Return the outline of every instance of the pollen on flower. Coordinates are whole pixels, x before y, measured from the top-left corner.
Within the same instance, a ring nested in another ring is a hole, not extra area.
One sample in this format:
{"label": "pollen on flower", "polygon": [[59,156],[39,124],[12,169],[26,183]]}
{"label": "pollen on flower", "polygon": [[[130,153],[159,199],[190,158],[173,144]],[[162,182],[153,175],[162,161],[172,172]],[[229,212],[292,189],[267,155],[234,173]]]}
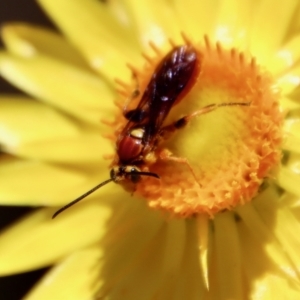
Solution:
{"label": "pollen on flower", "polygon": [[[206,36],[203,43],[192,45],[196,51],[199,64],[192,86],[184,96],[172,106],[171,110],[162,127],[172,124],[183,117],[186,122],[165,138],[164,134],[153,147],[149,159],[143,157],[144,163],[140,165],[141,171],[149,171],[159,175],[160,179],[145,176],[135,187],[135,193],[143,197],[151,208],[164,210],[185,218],[202,212],[211,216],[220,211],[232,208],[250,201],[258,192],[260,185],[278,165],[281,157],[280,149],[282,116],[278,104],[279,93],[275,83],[270,74],[257,65],[254,58],[249,57],[235,49],[223,49],[220,43],[213,45]],[[154,46],[155,57],[145,55],[146,63],[143,70],[130,66],[134,76],[133,84],[128,84],[118,81],[122,99],[116,104],[127,112],[136,108],[157,66],[164,58],[164,53]],[[118,115],[114,124],[114,142],[118,139],[120,133],[129,121]],[[184,43],[191,44],[185,37]]]}

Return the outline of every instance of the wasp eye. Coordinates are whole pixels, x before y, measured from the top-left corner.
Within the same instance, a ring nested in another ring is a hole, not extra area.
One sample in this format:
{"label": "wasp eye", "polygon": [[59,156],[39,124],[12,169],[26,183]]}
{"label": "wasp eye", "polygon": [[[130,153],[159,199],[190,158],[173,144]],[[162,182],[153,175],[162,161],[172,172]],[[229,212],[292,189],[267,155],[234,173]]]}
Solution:
{"label": "wasp eye", "polygon": [[133,167],[132,169],[131,167],[130,174],[130,180],[134,183],[135,183],[139,182],[141,177],[139,173],[139,170],[138,169]]}
{"label": "wasp eye", "polygon": [[110,178],[113,180],[115,180],[117,176],[117,175],[114,168],[113,167],[110,171]]}

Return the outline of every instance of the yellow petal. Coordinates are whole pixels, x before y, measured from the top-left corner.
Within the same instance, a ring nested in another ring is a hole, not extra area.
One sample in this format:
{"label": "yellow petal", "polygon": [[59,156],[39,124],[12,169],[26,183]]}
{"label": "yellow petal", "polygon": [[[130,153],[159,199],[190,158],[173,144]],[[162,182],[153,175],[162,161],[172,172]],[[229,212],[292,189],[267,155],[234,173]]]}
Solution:
{"label": "yellow petal", "polygon": [[173,9],[171,5],[166,1],[153,1],[149,0],[145,1],[131,0],[127,0],[125,2],[130,9],[133,16],[134,16],[136,27],[137,25],[138,36],[140,37],[142,45],[147,47],[150,40],[159,46],[163,46],[167,42],[169,38],[177,42],[178,40],[182,41],[180,34],[182,30],[179,26],[179,24]]}
{"label": "yellow petal", "polygon": [[264,273],[253,285],[253,290],[250,297],[254,300],[260,300],[289,299],[298,299],[299,297],[300,287],[296,285],[292,286],[284,277],[280,277],[272,274]]}
{"label": "yellow petal", "polygon": [[106,232],[106,223],[113,212],[112,205],[107,205],[107,203],[113,204],[116,193],[114,189],[105,196],[107,201],[89,201],[76,205],[56,218],[55,220],[51,218],[56,209],[42,209],[29,215],[2,233],[0,240],[0,274],[3,275],[35,269],[55,263],[71,252],[97,242],[102,238]]}
{"label": "yellow petal", "polygon": [[130,24],[121,22],[123,20],[118,20],[110,8],[109,3],[107,5],[91,0],[79,0],[75,1],[69,0],[64,0],[57,2],[50,0],[39,0],[40,3],[52,17],[67,37],[71,40],[87,59],[91,66],[100,72],[110,80],[112,80],[117,76],[120,78],[129,78],[130,74],[129,70],[125,67],[125,62],[135,61],[140,57],[139,53],[140,49],[136,41]]}
{"label": "yellow petal", "polygon": [[218,214],[214,220],[215,229],[214,236],[214,243],[216,254],[216,261],[218,290],[219,299],[243,299],[243,288],[241,279],[242,275],[242,267],[241,252],[235,218],[234,214],[230,213]]}
{"label": "yellow petal", "polygon": [[277,83],[279,86],[282,95],[292,95],[293,91],[297,88],[299,87],[300,81],[300,66],[299,68],[295,68],[292,72],[288,72],[288,73],[282,76],[281,76],[277,79]]}
{"label": "yellow petal", "polygon": [[0,99],[0,139],[5,148],[13,149],[21,146],[19,145],[38,141],[48,141],[54,139],[61,139],[75,137],[79,135],[80,130],[74,122],[48,106],[21,96],[2,96]]}
{"label": "yellow petal", "polygon": [[[198,258],[199,254],[197,245],[198,243],[198,236],[196,220],[191,219],[189,220],[180,220],[178,221],[185,224],[185,228],[181,225],[173,221],[168,224],[168,229],[169,243],[171,242],[171,248],[168,252],[167,246],[162,249],[166,258],[170,253],[174,254],[170,256],[173,257],[179,256],[173,262],[173,267],[171,264],[167,269],[168,271],[163,278],[157,293],[161,297],[158,299],[202,299],[206,289],[201,277],[201,271],[199,267],[199,260]],[[179,232],[182,236],[177,236],[176,229],[181,229]],[[185,231],[181,232],[183,228]],[[182,244],[180,247],[179,242]]]}
{"label": "yellow petal", "polygon": [[292,110],[284,121],[284,131],[288,134],[296,135],[300,137],[300,131],[299,133],[300,127],[300,111],[298,110],[294,110],[293,112]]}
{"label": "yellow petal", "polygon": [[288,206],[286,206],[286,202],[281,200],[278,205],[278,197],[277,193],[275,189],[273,189],[273,196],[271,193],[267,196],[261,197],[259,201],[255,201],[254,205],[256,209],[259,213],[261,217],[265,224],[270,227],[276,239],[284,250],[289,260],[293,262],[294,268],[295,279],[299,281],[299,277],[296,270],[300,271],[300,263],[299,254],[298,250],[300,241],[299,236],[297,233],[300,228],[299,222],[292,213]]}
{"label": "yellow petal", "polygon": [[[250,29],[250,46],[253,54],[258,58],[259,62],[267,66],[272,65],[269,61],[272,56],[284,41],[288,32],[291,19],[293,18],[299,4],[299,0],[289,0],[284,3],[284,5],[274,5],[274,1],[270,0],[265,0],[258,3],[258,8],[253,15],[254,21]],[[273,17],[269,17],[271,13]]]}
{"label": "yellow petal", "polygon": [[282,166],[278,174],[277,179],[278,184],[285,190],[295,195],[300,196],[300,188],[299,183],[298,185],[300,179],[300,175],[296,173],[290,168],[284,167]]}
{"label": "yellow petal", "polygon": [[[300,241],[298,233],[300,229],[299,220],[293,215],[289,209],[285,208],[280,208],[278,211],[277,220],[278,224],[284,224],[284,226],[279,226],[281,225],[276,226],[275,231],[276,236],[281,244],[283,248],[287,253],[293,263],[295,267],[299,273],[300,267],[300,259],[298,250],[300,246]],[[299,281],[299,276],[298,279]]]}
{"label": "yellow petal", "polygon": [[5,147],[4,150],[19,156],[29,158],[50,162],[67,164],[71,164],[78,167],[80,165],[85,165],[90,168],[92,167],[95,169],[101,165],[106,168],[108,164],[110,164],[111,160],[105,160],[103,156],[107,155],[114,154],[114,149],[110,143],[99,134],[82,133],[80,136],[73,138],[54,139],[45,141],[38,141],[22,144],[15,148],[9,148]]}
{"label": "yellow petal", "polygon": [[289,113],[288,118],[286,118],[284,122],[284,126],[285,138],[282,147],[284,148],[283,149],[291,151],[296,153],[300,153],[300,122],[299,117],[300,115],[298,110],[294,110]]}
{"label": "yellow petal", "polygon": [[[300,156],[298,153],[290,152],[289,155],[284,158],[285,162],[285,165],[289,171],[293,172],[296,175],[300,173]],[[298,194],[293,193],[292,192],[292,196]]]}
{"label": "yellow petal", "polygon": [[287,207],[289,207],[291,210],[295,215],[298,220],[299,218],[298,209],[300,206],[300,198],[294,195],[288,193],[284,193],[286,194],[281,197],[281,205]]}
{"label": "yellow petal", "polygon": [[0,139],[3,150],[10,153],[18,156],[54,162],[82,164],[109,163],[104,161],[103,156],[114,153],[111,143],[100,135],[99,130],[93,131],[89,128],[82,128],[71,119],[48,106],[21,96],[2,96],[0,99]]}
{"label": "yellow petal", "polygon": [[93,286],[95,282],[100,280],[97,276],[97,268],[95,268],[101,256],[101,251],[100,247],[94,247],[92,248],[78,251],[69,256],[69,257],[48,272],[44,278],[36,285],[24,299],[25,300],[51,300],[55,299],[72,300],[92,299],[94,295]]}
{"label": "yellow petal", "polygon": [[[182,299],[210,299],[205,297],[207,293],[206,283],[204,282],[203,277],[202,271],[199,264],[199,254],[198,241],[199,235],[197,227],[197,223],[195,219],[186,220],[186,230],[185,247],[181,263],[181,267],[179,271],[179,275],[178,280],[175,286],[177,286],[172,295],[174,298],[179,300]],[[172,299],[170,296],[170,298],[166,297],[161,299]]]}
{"label": "yellow petal", "polygon": [[[142,217],[135,214],[131,215],[133,220],[127,221],[124,225],[122,230],[117,231],[113,228],[109,228],[110,243],[106,246],[107,254],[103,256],[103,264],[102,271],[106,279],[99,292],[99,298],[109,296],[110,299],[145,299],[145,297],[152,298],[159,295],[158,299],[198,299],[204,287],[199,280],[198,253],[196,228],[194,220],[171,220],[163,223],[163,219],[158,219],[159,215],[142,210],[138,210],[143,213]],[[147,270],[147,280],[142,279],[140,276],[144,271],[142,270]],[[118,236],[110,236],[114,231]],[[122,292],[126,289],[126,295]]]}
{"label": "yellow petal", "polygon": [[297,299],[300,290],[298,284],[294,281],[288,280],[283,274],[281,277],[272,262],[265,256],[264,247],[265,246],[257,242],[248,231],[248,230],[243,223],[238,227],[243,254],[243,263],[247,282],[251,282],[250,290],[247,299],[262,300],[285,299]]}
{"label": "yellow petal", "polygon": [[280,106],[282,110],[284,115],[285,115],[292,110],[298,109],[299,108],[299,104],[296,99],[292,99],[288,97],[281,97],[280,102]]}
{"label": "yellow petal", "polygon": [[88,66],[79,52],[64,38],[60,35],[48,29],[23,23],[11,23],[13,24],[5,25],[2,29],[2,37],[5,45],[8,50],[13,53],[20,56],[29,57],[38,53],[48,55],[56,59],[58,59],[81,68],[88,68]]}
{"label": "yellow petal", "polygon": [[54,105],[75,116],[87,122],[97,125],[100,123],[100,118],[104,116],[111,116],[114,108],[113,102],[114,96],[112,91],[107,84],[102,81],[93,74],[60,61],[43,56],[35,56],[30,59],[19,58],[3,53],[0,56],[0,72],[5,78],[20,88],[32,95]]}
{"label": "yellow petal", "polygon": [[248,0],[244,1],[231,0],[227,1],[220,1],[217,6],[216,13],[216,20],[214,25],[214,29],[212,33],[212,37],[217,41],[219,41],[224,45],[231,47],[234,45],[234,47],[239,48],[247,46],[249,36],[248,35],[250,22],[252,17],[251,13],[253,9],[253,2]]}
{"label": "yellow petal", "polygon": [[292,152],[300,154],[300,138],[298,136],[292,135],[288,135],[285,139],[282,147],[284,150],[288,150]]}
{"label": "yellow petal", "polygon": [[268,66],[268,70],[273,73],[271,74],[277,74],[275,75],[279,76],[283,74],[289,73],[291,68],[299,61],[300,55],[299,51],[300,47],[300,35],[297,35],[291,39],[283,45],[276,51],[274,59],[270,58],[272,59],[269,65]]}
{"label": "yellow petal", "polygon": [[291,75],[298,79],[297,83],[295,87],[299,88],[300,80],[300,65],[298,64],[294,64],[290,71],[288,72],[292,74]]}
{"label": "yellow petal", "polygon": [[[196,41],[201,40],[204,34],[211,34],[215,24],[217,8],[212,4],[210,0],[204,0],[200,1],[190,0],[183,1],[179,0],[173,0],[174,8],[180,22],[185,33],[192,36]],[[201,27],[201,33],[198,32]],[[196,22],[199,22],[198,27]]]}
{"label": "yellow petal", "polygon": [[199,261],[203,276],[203,280],[206,286],[207,290],[209,290],[209,280],[208,276],[209,272],[209,267],[208,262],[209,264],[208,255],[208,251],[209,247],[208,243],[209,235],[209,221],[208,216],[204,215],[199,215],[197,218],[198,227],[199,239]]}
{"label": "yellow petal", "polygon": [[300,91],[300,85],[297,85],[296,88],[295,87],[292,91],[288,96],[293,100],[298,102],[296,103],[299,103]]}
{"label": "yellow petal", "polygon": [[[279,274],[288,279],[294,280],[296,275],[284,250],[281,246],[277,241],[272,230],[272,224],[265,224],[257,212],[252,205],[246,205],[237,209],[239,215],[242,219],[243,223],[240,224],[240,228],[244,228],[245,225],[247,229],[247,239],[243,238],[245,234],[239,234],[242,240],[241,245],[243,245],[243,252],[248,253],[244,248],[248,245],[247,249],[251,246],[249,246],[253,241],[253,247],[249,251],[253,254],[253,258],[257,257],[257,266],[252,267],[265,270],[268,269],[272,270],[273,269]],[[256,256],[255,251],[255,247],[263,247],[264,251],[264,256]],[[268,259],[264,259],[266,254]],[[249,258],[247,261],[251,261]],[[265,192],[268,194],[269,192]]]}
{"label": "yellow petal", "polygon": [[[159,269],[151,268],[152,260],[145,258],[145,254],[149,252],[149,254],[154,253],[162,258],[156,244],[159,234],[167,226],[164,221],[158,213],[149,211],[144,202],[138,202],[135,205],[136,212],[131,210],[130,218],[125,215],[129,213],[127,205],[122,205],[118,211],[110,221],[107,234],[107,238],[104,242],[104,247],[108,250],[104,253],[103,260],[100,261],[102,272],[106,279],[100,293],[103,294],[109,293],[113,285],[116,299],[121,291],[124,286],[128,285],[136,287],[136,282],[140,277],[139,269],[138,265],[147,269],[149,274],[154,272],[159,277]],[[135,293],[134,288],[132,290],[126,299],[140,299],[130,297],[131,293]],[[133,272],[135,280],[129,280],[129,276],[131,277]]]}
{"label": "yellow petal", "polygon": [[77,169],[51,165],[36,161],[14,159],[1,156],[1,162],[0,175],[1,179],[0,192],[0,200],[1,204],[20,205],[59,205],[64,204],[68,201],[78,196],[94,186],[97,180],[98,184],[102,179],[108,179],[107,169],[99,168],[99,175],[94,177],[85,174]]}

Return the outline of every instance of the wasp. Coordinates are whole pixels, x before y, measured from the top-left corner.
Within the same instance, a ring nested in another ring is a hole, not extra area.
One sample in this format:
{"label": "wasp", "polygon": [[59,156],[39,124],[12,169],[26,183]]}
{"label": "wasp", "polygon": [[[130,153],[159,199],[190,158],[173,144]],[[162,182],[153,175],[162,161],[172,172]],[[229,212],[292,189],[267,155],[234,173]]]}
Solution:
{"label": "wasp", "polygon": [[202,57],[198,51],[191,45],[182,45],[173,48],[160,62],[154,71],[146,87],[136,108],[123,113],[127,123],[120,133],[116,142],[116,157],[110,172],[110,178],[101,183],[66,205],[54,213],[53,218],[71,206],[72,206],[109,182],[122,183],[126,186],[126,183],[136,184],[140,181],[142,176],[149,176],[159,179],[159,175],[155,173],[144,171],[149,164],[148,159],[154,152],[162,141],[167,133],[174,131],[186,125],[192,117],[208,112],[220,106],[233,105],[246,105],[243,103],[233,103],[215,104],[209,105],[190,115],[180,118],[172,124],[165,126],[163,124],[173,106],[177,104],[188,93],[195,83],[201,70]]}

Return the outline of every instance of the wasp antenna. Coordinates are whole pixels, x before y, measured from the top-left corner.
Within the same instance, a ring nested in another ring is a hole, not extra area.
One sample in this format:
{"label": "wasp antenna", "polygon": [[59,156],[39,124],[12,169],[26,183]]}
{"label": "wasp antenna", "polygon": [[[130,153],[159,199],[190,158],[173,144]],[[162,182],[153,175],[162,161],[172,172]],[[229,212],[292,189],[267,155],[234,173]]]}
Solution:
{"label": "wasp antenna", "polygon": [[94,192],[101,187],[114,180],[114,179],[111,178],[99,184],[93,188],[77,198],[69,203],[58,210],[53,214],[52,219],[54,219],[57,215],[61,213],[70,207],[74,205]]}

